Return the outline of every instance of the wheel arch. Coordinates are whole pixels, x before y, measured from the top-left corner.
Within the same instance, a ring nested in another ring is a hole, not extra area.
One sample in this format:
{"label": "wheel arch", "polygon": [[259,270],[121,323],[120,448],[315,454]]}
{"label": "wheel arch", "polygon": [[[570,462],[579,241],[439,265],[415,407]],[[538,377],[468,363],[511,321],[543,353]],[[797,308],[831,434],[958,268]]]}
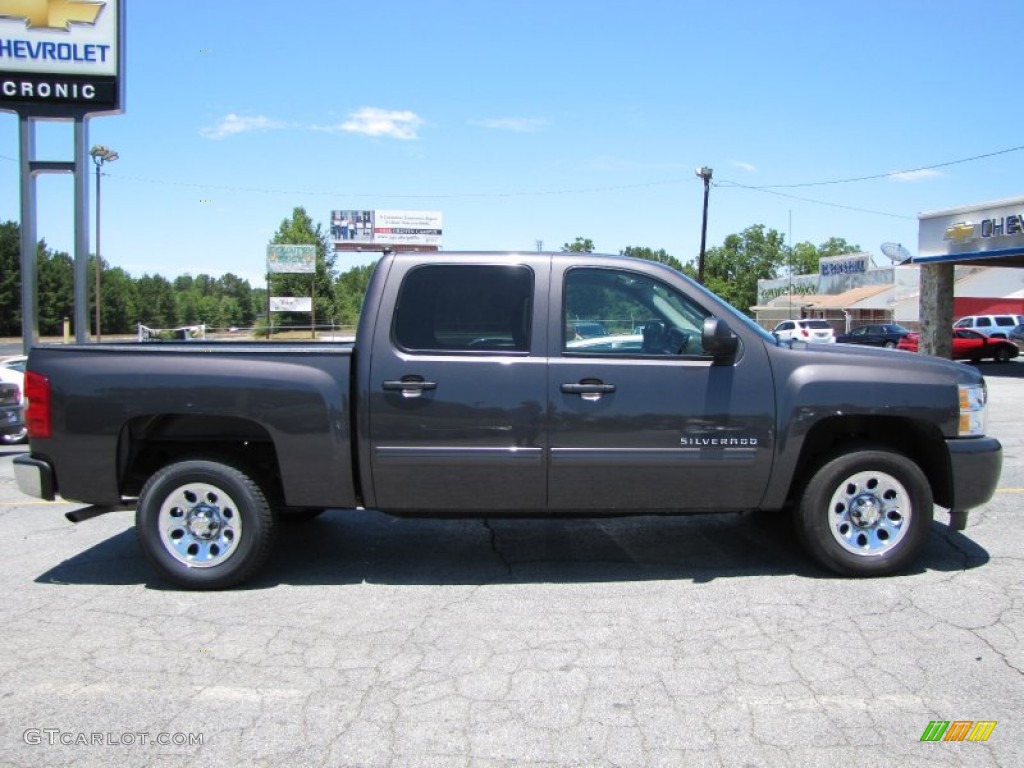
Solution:
{"label": "wheel arch", "polygon": [[906,418],[868,415],[864,416],[837,416],[824,419],[809,430],[803,442],[787,497],[790,502],[798,498],[807,482],[822,465],[837,455],[854,450],[869,449],[886,449],[902,454],[918,465],[928,480],[936,504],[948,507],[952,499],[949,462],[944,439],[938,428],[931,424]]}
{"label": "wheel arch", "polygon": [[283,498],[280,465],[275,445],[269,432],[255,421],[227,416],[163,414],[137,417],[125,423],[118,438],[118,483],[122,496],[136,497],[148,478],[168,464],[187,459],[210,459],[229,464],[258,478],[265,493],[275,499]]}

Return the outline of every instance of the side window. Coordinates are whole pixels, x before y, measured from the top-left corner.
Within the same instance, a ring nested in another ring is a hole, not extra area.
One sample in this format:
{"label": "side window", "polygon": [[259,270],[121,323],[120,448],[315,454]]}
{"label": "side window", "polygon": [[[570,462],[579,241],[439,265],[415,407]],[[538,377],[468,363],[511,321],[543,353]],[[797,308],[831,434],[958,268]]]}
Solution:
{"label": "side window", "polygon": [[1015,324],[1012,317],[1008,316],[996,316],[996,325],[1006,327],[1012,326]]}
{"label": "side window", "polygon": [[532,314],[533,274],[529,268],[521,265],[424,265],[411,270],[404,279],[397,303],[393,328],[393,342],[405,351],[431,353],[524,353],[529,351]]}
{"label": "side window", "polygon": [[983,317],[978,317],[975,322],[975,327],[989,327],[991,324],[989,318]]}
{"label": "side window", "polygon": [[[562,350],[564,354],[631,356],[664,355],[700,356],[704,354],[701,339],[704,319],[710,314],[685,296],[662,282],[641,274],[622,270],[579,267],[566,272],[563,302],[563,337]],[[594,330],[601,329],[601,335],[582,334],[581,329]]]}

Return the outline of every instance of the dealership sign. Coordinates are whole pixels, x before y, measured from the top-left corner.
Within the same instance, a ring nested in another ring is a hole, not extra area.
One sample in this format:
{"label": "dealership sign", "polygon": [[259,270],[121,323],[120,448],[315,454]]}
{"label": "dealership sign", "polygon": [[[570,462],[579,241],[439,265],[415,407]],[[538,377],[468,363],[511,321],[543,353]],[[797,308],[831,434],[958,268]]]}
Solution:
{"label": "dealership sign", "polygon": [[273,274],[314,274],[316,266],[316,245],[273,244],[267,246],[267,272]]}
{"label": "dealership sign", "polygon": [[919,255],[914,262],[961,260],[1016,254],[1024,252],[1024,198],[1015,198],[919,215]]}
{"label": "dealership sign", "polygon": [[270,297],[269,302],[269,308],[271,312],[312,312],[313,308],[312,297]]}
{"label": "dealership sign", "polygon": [[0,110],[13,111],[28,117],[72,117],[101,113],[110,114],[123,112],[124,60],[123,30],[125,0],[0,0]]}

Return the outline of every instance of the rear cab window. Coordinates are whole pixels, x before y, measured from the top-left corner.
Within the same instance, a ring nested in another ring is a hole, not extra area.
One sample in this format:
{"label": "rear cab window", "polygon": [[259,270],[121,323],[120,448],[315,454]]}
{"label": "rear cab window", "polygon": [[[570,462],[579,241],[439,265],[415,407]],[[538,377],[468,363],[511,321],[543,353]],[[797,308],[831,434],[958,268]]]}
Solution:
{"label": "rear cab window", "polygon": [[534,278],[531,268],[521,265],[442,265],[421,265],[407,273],[400,289],[392,330],[392,339],[395,346],[409,353],[442,354],[528,354],[530,349]]}

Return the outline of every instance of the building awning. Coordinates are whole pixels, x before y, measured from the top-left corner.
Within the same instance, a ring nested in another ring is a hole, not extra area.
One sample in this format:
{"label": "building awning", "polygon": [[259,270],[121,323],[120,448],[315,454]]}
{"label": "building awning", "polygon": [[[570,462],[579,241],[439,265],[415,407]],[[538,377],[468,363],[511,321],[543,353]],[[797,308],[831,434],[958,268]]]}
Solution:
{"label": "building awning", "polygon": [[800,309],[812,306],[818,301],[827,297],[822,295],[812,294],[795,294],[791,295],[784,295],[771,299],[767,304],[750,307],[751,311],[769,312],[770,311],[788,311],[794,309]]}
{"label": "building awning", "polygon": [[[840,294],[820,296],[818,301],[814,303],[808,308],[815,311],[838,310],[852,309],[856,304],[858,309],[869,308],[859,304],[884,292],[894,290],[892,285],[876,284],[863,286],[846,291]],[[886,304],[877,308],[887,308]]]}
{"label": "building awning", "polygon": [[856,302],[846,309],[855,310],[886,310],[890,309],[895,300],[895,286],[889,286],[885,290]]}

